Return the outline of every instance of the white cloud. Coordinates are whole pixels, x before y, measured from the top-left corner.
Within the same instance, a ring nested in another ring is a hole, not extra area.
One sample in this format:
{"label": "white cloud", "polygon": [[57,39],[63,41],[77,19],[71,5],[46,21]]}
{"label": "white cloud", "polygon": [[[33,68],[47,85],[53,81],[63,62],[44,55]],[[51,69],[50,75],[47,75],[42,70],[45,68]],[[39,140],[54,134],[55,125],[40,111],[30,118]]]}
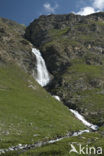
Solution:
{"label": "white cloud", "polygon": [[51,6],[51,4],[49,3],[45,3],[43,6],[46,12],[48,12],[50,14],[51,13],[55,13],[55,10],[60,6],[57,4],[54,5],[56,6]]}
{"label": "white cloud", "polygon": [[94,0],[93,3],[93,7],[99,9],[100,10],[104,9],[104,0]]}
{"label": "white cloud", "polygon": [[88,6],[87,7],[85,2],[84,8],[83,6],[80,10],[80,11],[75,14],[85,15],[84,16],[94,13],[101,11],[103,11],[104,9],[104,0],[89,0],[90,3],[92,3]]}
{"label": "white cloud", "polygon": [[95,9],[92,7],[86,6],[88,7],[80,8],[82,9],[78,12],[76,13],[84,16],[94,13],[95,13]]}

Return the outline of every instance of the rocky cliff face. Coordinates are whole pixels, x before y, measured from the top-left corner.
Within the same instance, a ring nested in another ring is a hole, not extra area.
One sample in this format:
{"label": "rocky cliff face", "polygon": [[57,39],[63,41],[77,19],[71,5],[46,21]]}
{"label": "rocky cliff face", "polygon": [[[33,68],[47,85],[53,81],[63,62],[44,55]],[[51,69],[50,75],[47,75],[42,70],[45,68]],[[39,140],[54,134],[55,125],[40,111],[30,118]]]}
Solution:
{"label": "rocky cliff face", "polygon": [[103,105],[104,97],[104,43],[103,45],[104,37],[104,13],[98,13],[84,17],[77,15],[72,14],[62,15],[58,15],[40,16],[40,18],[33,21],[30,26],[26,28],[22,25],[20,25],[12,21],[0,17],[0,64],[5,64],[9,62],[16,64],[26,71],[32,75],[36,73],[36,57],[31,53],[33,45],[40,49],[45,60],[49,71],[53,75],[53,79],[47,87],[47,90],[56,95],[60,96],[62,101],[70,108],[76,109],[80,112],[89,120],[95,124],[102,125],[104,124],[104,103]]}
{"label": "rocky cliff face", "polygon": [[15,22],[7,19],[1,18],[0,19],[0,64],[3,63],[8,63],[8,62],[13,64],[17,64],[18,65],[27,72],[31,73],[32,74],[34,70],[34,74],[35,72],[36,59],[35,57],[32,53],[32,44],[24,38],[25,28],[25,26],[18,24]]}
{"label": "rocky cliff face", "polygon": [[42,51],[42,54],[45,59],[48,69],[53,76],[54,77],[50,84],[47,88],[53,94],[60,95],[61,99],[68,107],[76,109],[82,113],[86,118],[95,124],[102,125],[104,124],[104,102],[103,104],[104,98],[104,13],[100,12],[102,13],[97,13],[92,15],[86,16],[87,17],[72,14],[64,15],[56,15],[42,16],[38,19],[34,20],[26,30],[25,37],[38,48]]}

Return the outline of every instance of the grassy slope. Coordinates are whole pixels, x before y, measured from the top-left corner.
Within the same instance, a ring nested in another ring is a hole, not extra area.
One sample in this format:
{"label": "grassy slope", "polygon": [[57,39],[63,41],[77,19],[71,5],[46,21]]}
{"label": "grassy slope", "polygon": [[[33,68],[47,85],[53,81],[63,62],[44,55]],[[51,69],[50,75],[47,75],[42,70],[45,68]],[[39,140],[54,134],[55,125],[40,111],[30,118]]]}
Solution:
{"label": "grassy slope", "polygon": [[[85,128],[80,121],[76,120],[75,118],[68,110],[64,105],[53,98],[42,88],[31,77],[14,65],[9,65],[7,66],[0,66],[0,148],[8,148],[9,146],[16,145],[20,143],[25,144],[33,143],[40,140],[45,140],[62,135],[66,134],[69,131],[76,131],[80,129],[84,129]],[[31,84],[34,88],[34,90],[31,88],[27,86],[30,86]],[[36,136],[34,138],[34,135],[38,135]]]}
{"label": "grassy slope", "polygon": [[[78,154],[71,152],[73,153],[69,153],[71,149],[71,148],[70,144],[74,143],[74,145],[79,152],[78,144],[80,144],[83,146],[81,147],[86,147],[87,144],[89,148],[90,147],[96,147],[94,148],[101,147],[103,150],[104,148],[104,136],[100,135],[102,134],[97,132],[96,133],[92,133],[84,134],[80,136],[76,137],[72,137],[68,138],[56,143],[52,144],[39,148],[31,150],[25,151],[27,152],[21,152],[20,150],[20,156],[30,156],[28,155],[35,156],[78,156]],[[87,156],[89,155],[87,154],[79,154],[82,156],[86,155]],[[93,155],[93,151],[91,155],[92,156],[94,156],[95,154]],[[96,156],[98,156],[97,153]],[[85,149],[84,150],[85,152]]]}
{"label": "grassy slope", "polygon": [[[78,156],[78,154],[74,153],[69,153],[69,152],[71,149],[70,144],[74,142],[76,142],[76,144],[74,144],[76,148],[77,149],[78,149],[78,145],[76,145],[80,143],[83,147],[86,147],[86,145],[89,145],[89,147],[100,147],[104,148],[104,136],[103,138],[98,134],[84,134],[83,136],[79,137],[74,137],[67,139],[65,139],[57,143],[50,145],[48,145],[44,147],[34,150],[29,151],[25,153],[22,153],[21,156],[26,156],[30,155],[33,156],[37,156],[41,155],[44,156],[48,155],[49,156],[54,156],[52,155],[57,156],[55,155],[60,156]],[[81,154],[79,155],[83,156],[86,154]],[[87,154],[85,155],[87,156]]]}

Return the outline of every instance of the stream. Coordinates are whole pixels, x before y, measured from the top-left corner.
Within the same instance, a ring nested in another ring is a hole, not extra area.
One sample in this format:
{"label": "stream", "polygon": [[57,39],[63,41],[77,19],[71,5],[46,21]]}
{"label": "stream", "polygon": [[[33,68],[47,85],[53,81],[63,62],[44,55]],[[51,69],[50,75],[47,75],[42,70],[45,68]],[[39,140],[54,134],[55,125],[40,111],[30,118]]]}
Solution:
{"label": "stream", "polygon": [[[91,131],[88,129],[84,130],[80,130],[77,132],[73,132],[73,134],[72,135],[66,134],[65,136],[54,139],[47,141],[43,141],[28,145],[26,143],[25,145],[19,144],[17,146],[13,146],[6,149],[0,149],[0,155],[7,152],[12,151],[24,150],[24,151],[34,148],[34,149],[38,147],[44,146],[45,145],[54,143],[59,141],[65,138],[67,138],[73,136],[78,136],[83,134],[84,133],[88,133]],[[37,77],[35,78],[38,83],[43,87],[47,85],[50,81],[50,78],[49,73],[46,66],[44,59],[43,59],[41,54],[39,50],[35,48],[33,48],[32,51],[36,57],[37,64],[36,69],[37,67]],[[98,127],[97,125],[94,125],[85,120],[85,118],[75,110],[69,109],[70,112],[74,114],[76,118],[80,120],[84,125],[91,129],[95,131],[97,131]],[[57,100],[61,102],[61,100],[59,96],[55,95],[53,95],[53,99],[54,98]]]}

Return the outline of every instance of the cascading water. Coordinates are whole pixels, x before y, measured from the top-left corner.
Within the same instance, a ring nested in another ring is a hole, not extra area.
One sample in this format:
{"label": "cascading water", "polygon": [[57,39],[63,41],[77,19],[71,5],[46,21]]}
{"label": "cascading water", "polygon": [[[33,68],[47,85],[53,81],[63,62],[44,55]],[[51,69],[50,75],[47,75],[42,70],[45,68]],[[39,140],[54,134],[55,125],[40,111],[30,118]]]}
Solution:
{"label": "cascading water", "polygon": [[96,125],[94,125],[85,120],[85,118],[75,110],[70,109],[70,110],[75,116],[77,118],[81,121],[82,121],[82,123],[93,130],[95,130],[95,132],[98,128],[98,126]]}
{"label": "cascading water", "polygon": [[[81,121],[84,125],[92,129],[92,130],[96,130],[94,131],[98,130],[98,126],[96,125],[94,125],[85,120],[85,118],[75,110],[69,109],[75,116],[75,117]],[[77,133],[76,131],[74,136],[82,134],[85,132],[90,132],[88,130],[84,130],[79,132]],[[53,95],[53,96],[56,100],[61,101],[60,97],[56,95]]]}
{"label": "cascading water", "polygon": [[53,95],[53,96],[56,100],[61,101],[60,97],[56,95]]}
{"label": "cascading water", "polygon": [[[37,64],[37,76],[36,80],[41,86],[45,86],[49,83],[50,79],[48,71],[44,60],[41,55],[40,51],[38,49],[34,48],[33,47],[32,51],[35,55],[36,56]],[[97,130],[98,128],[98,126],[96,125],[94,125],[85,120],[85,118],[75,110],[69,109],[75,116],[77,118],[81,121],[82,121],[83,124],[89,127],[94,130]],[[52,96],[56,99],[56,100],[61,101],[60,97],[55,95]],[[81,131],[77,134],[76,132],[75,135],[79,135],[84,133],[85,131],[86,133],[86,130],[82,130],[84,131]],[[87,131],[88,133],[88,130]]]}
{"label": "cascading water", "polygon": [[41,55],[40,51],[38,49],[34,48],[32,48],[32,52],[35,54],[37,62],[37,75],[36,80],[42,87],[47,85],[49,83],[50,79],[48,71],[44,60]]}
{"label": "cascading water", "polygon": [[[45,62],[41,55],[40,51],[35,48],[32,48],[32,52],[35,54],[37,62],[37,76],[36,81],[42,86],[44,86],[48,84],[50,80],[49,74],[47,68],[45,64]],[[66,138],[70,137],[67,135],[63,137],[62,137],[52,140],[51,140],[44,142],[37,142],[36,144],[28,145],[27,144],[25,145],[20,144],[16,146],[9,147],[8,149],[0,149],[0,155],[3,154],[7,153],[5,152],[15,151],[22,150],[20,149],[26,150],[30,149],[34,147],[37,148],[35,147],[40,147],[44,145],[51,144],[59,141],[65,138]],[[98,126],[96,125],[94,125],[85,120],[83,116],[79,114],[76,110],[69,109],[75,116],[78,119],[85,125],[96,131],[98,128]],[[84,130],[81,130],[77,132],[75,132],[71,135],[74,136],[78,136],[83,134],[84,133],[88,133],[91,131],[87,129]],[[61,101],[60,97],[56,95],[53,95],[53,96],[56,100]]]}

